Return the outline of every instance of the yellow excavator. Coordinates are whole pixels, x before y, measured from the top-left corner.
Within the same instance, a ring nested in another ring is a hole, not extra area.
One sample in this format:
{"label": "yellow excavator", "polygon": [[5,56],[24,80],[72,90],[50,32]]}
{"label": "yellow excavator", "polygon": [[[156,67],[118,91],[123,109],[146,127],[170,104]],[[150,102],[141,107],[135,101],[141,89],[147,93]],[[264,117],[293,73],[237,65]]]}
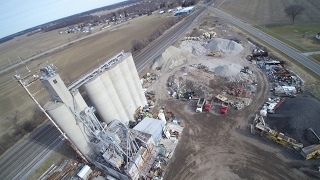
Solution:
{"label": "yellow excavator", "polygon": [[[320,158],[320,144],[313,144],[315,145],[311,145],[306,147],[301,150],[301,155],[306,159],[304,160],[308,160],[314,158]],[[318,140],[320,143],[320,138],[312,128],[307,129],[310,130],[315,136]]]}
{"label": "yellow excavator", "polygon": [[214,50],[210,52],[209,51],[208,56],[218,56],[222,57],[222,52],[219,50]]}

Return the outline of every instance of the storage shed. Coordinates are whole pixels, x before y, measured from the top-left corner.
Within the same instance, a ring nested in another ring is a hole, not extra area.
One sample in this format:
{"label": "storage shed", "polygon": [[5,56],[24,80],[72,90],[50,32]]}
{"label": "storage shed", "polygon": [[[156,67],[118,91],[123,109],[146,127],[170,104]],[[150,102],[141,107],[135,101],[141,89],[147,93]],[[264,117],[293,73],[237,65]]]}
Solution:
{"label": "storage shed", "polygon": [[195,7],[194,6],[192,7],[187,7],[183,9],[176,12],[175,12],[174,16],[188,15],[189,14],[193,12],[194,10],[195,12]]}
{"label": "storage shed", "polygon": [[87,165],[85,165],[79,172],[77,175],[81,180],[87,180],[88,179],[91,172],[92,172],[91,168]]}
{"label": "storage shed", "polygon": [[151,135],[156,145],[157,145],[162,136],[162,132],[165,125],[166,124],[162,121],[157,119],[151,118],[144,118],[141,122],[136,125],[133,129],[139,131],[146,133]]}

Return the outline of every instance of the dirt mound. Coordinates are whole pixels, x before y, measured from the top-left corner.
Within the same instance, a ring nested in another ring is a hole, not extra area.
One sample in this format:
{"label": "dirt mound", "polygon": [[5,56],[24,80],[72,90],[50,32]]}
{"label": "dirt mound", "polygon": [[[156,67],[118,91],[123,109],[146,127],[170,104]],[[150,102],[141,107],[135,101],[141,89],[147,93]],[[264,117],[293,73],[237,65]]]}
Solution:
{"label": "dirt mound", "polygon": [[243,50],[243,47],[239,44],[234,41],[225,39],[217,38],[209,42],[205,47],[211,51],[215,50],[219,50],[225,55],[233,55],[237,54]]}

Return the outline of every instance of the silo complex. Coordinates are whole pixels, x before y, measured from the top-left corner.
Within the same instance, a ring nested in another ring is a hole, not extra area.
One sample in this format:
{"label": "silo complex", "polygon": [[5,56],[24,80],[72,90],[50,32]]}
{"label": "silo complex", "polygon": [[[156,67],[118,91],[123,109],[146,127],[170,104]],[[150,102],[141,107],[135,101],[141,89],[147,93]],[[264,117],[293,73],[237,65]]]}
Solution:
{"label": "silo complex", "polygon": [[145,106],[147,103],[147,101],[144,93],[142,87],[139,76],[137,72],[136,67],[133,60],[132,56],[129,56],[126,60],[129,70],[130,70],[131,78],[134,83],[136,89],[138,93],[137,94],[137,95],[140,99],[140,104],[141,106]]}
{"label": "silo complex", "polygon": [[103,83],[100,78],[100,76],[95,77],[85,84],[84,83],[84,88],[88,95],[88,96],[104,122],[109,123],[113,120],[116,119],[120,119],[118,113],[115,109],[107,91]]}
{"label": "silo complex", "polygon": [[79,122],[75,119],[74,115],[64,103],[55,101],[49,101],[45,104],[44,108],[51,117],[68,137],[84,156],[88,159],[92,159],[93,155],[89,144],[88,143],[89,140],[84,130],[83,124]]}
{"label": "silo complex", "polygon": [[110,65],[106,68],[102,70],[99,69],[97,77],[94,78],[88,81],[84,84],[85,89],[91,101],[94,105],[103,120],[108,123],[113,120],[117,119],[127,124],[131,120],[133,120],[135,111],[139,106],[143,106],[147,103],[140,81],[136,68],[133,61],[132,55],[129,53],[124,53],[123,57]]}
{"label": "silo complex", "polygon": [[46,111],[60,128],[74,144],[79,150],[86,158],[91,159],[93,155],[93,153],[88,142],[90,140],[84,130],[83,124],[81,122],[78,118],[80,117],[80,112],[87,108],[87,105],[80,93],[76,90],[71,93],[69,91],[60,77],[56,72],[57,68],[51,64],[40,69],[42,75],[40,79],[42,83],[51,95],[52,99],[45,104],[44,108]]}
{"label": "silo complex", "polygon": [[73,93],[72,91],[73,101],[72,103],[74,104],[76,110],[79,112],[83,111],[84,109],[88,107],[88,106],[84,100],[82,96],[79,92],[80,91],[76,90]]}
{"label": "silo complex", "polygon": [[113,106],[115,110],[118,114],[120,119],[117,120],[126,121],[130,118],[127,115],[125,110],[116,91],[110,78],[107,72],[106,72],[101,75],[100,76],[102,82],[104,86],[106,91],[109,96],[112,103],[111,102],[110,106]]}
{"label": "silo complex", "polygon": [[127,64],[127,60],[130,58],[126,58],[125,60],[120,63],[118,65],[121,71],[125,82],[129,90],[130,95],[133,100],[135,104],[135,107],[139,107],[141,103],[141,101],[139,97],[138,92],[135,85],[135,82],[134,82],[129,69]]}
{"label": "silo complex", "polygon": [[127,115],[130,118],[125,121],[121,120],[122,121],[126,123],[130,120],[133,120],[133,116],[136,109],[137,108],[125,81],[121,70],[119,66],[117,65],[113,67],[111,67],[111,69],[105,72],[108,73],[108,74],[117,93],[120,101],[122,105],[125,110]]}

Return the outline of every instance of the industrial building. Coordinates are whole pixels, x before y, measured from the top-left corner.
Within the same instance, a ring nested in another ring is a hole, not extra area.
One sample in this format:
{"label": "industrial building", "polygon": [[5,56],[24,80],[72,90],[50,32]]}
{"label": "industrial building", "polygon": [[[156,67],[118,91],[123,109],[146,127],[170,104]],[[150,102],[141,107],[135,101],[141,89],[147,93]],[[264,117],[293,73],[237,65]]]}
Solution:
{"label": "industrial building", "polygon": [[[50,94],[52,99],[44,105],[44,109],[50,116],[80,153],[90,162],[114,177],[120,179],[137,179],[140,177],[145,177],[152,165],[158,153],[158,149],[155,146],[154,138],[150,134],[136,130],[128,128],[128,122],[134,119],[133,115],[137,108],[144,106],[147,103],[133,59],[131,54],[122,52],[121,52],[100,66],[77,80],[67,87],[61,79],[55,66],[51,64],[41,68],[40,70],[42,74],[40,80]],[[94,107],[88,107],[82,96],[77,89],[83,86]],[[102,121],[99,121],[95,114],[96,109]]]}
{"label": "industrial building", "polygon": [[175,16],[187,15],[193,12],[194,10],[195,12],[195,7],[193,6],[191,7],[187,7],[178,11],[174,13],[174,17]]}

